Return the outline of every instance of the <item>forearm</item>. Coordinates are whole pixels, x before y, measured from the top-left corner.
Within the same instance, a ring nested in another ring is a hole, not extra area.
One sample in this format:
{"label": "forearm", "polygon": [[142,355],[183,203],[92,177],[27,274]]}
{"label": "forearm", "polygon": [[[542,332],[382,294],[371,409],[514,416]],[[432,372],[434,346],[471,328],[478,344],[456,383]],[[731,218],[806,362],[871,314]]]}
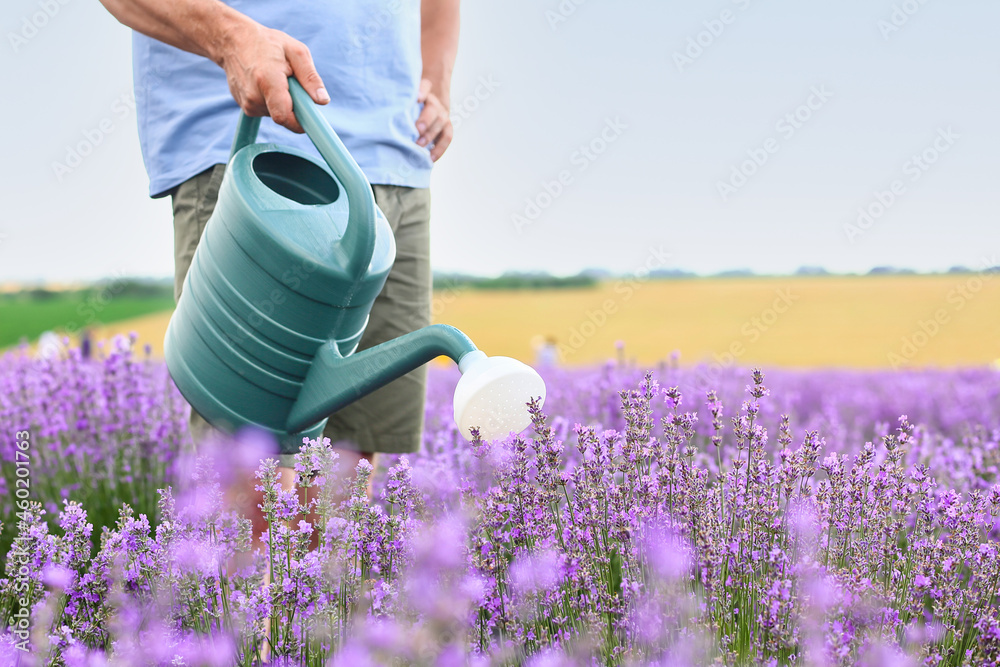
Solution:
{"label": "forearm", "polygon": [[121,23],[143,34],[186,51],[209,58],[222,66],[226,48],[240,32],[259,27],[252,19],[216,0],[100,0],[106,9]]}
{"label": "forearm", "polygon": [[452,73],[457,53],[459,34],[459,8],[460,0],[421,0],[421,47],[423,62],[423,71],[422,78],[429,80],[432,85],[431,91],[444,103],[445,107],[450,107],[450,90]]}

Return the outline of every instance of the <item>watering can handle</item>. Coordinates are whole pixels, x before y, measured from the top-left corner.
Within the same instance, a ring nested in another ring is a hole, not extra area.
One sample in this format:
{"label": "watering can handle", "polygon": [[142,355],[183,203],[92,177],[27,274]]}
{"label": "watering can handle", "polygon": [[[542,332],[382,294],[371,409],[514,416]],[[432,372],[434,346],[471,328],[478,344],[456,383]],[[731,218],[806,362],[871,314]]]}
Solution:
{"label": "watering can handle", "polygon": [[[375,202],[371,187],[363,172],[308,94],[294,77],[289,77],[288,82],[295,116],[326,163],[343,184],[348,198],[349,206],[348,224],[340,244],[348,259],[348,270],[351,276],[359,277],[367,271],[374,253],[375,239]],[[243,147],[253,144],[256,140],[261,118],[250,117],[241,111],[231,152],[231,158]]]}

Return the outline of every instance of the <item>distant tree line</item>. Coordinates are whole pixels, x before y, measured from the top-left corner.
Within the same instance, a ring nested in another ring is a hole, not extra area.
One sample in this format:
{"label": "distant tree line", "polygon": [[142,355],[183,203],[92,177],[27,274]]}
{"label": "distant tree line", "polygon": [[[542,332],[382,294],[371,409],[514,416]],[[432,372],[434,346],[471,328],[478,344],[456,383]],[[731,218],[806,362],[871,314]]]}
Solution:
{"label": "distant tree line", "polygon": [[147,280],[126,278],[102,281],[78,289],[62,290],[56,290],[39,287],[29,288],[19,291],[0,294],[0,299],[15,300],[45,301],[60,298],[86,299],[90,297],[96,297],[109,291],[116,297],[129,297],[137,299],[152,299],[173,298],[172,280]]}
{"label": "distant tree line", "polygon": [[487,290],[559,289],[564,288],[583,288],[596,286],[599,282],[596,277],[584,274],[566,277],[559,277],[546,274],[516,274],[509,273],[496,277],[484,277],[453,274],[434,274],[434,289],[452,289],[458,287]]}
{"label": "distant tree line", "polygon": [[[554,276],[545,272],[507,272],[495,278],[455,273],[434,273],[434,289],[468,288],[486,290],[519,290],[589,288],[623,276],[603,269],[589,269],[572,276]],[[59,290],[42,287],[30,287],[14,292],[0,293],[0,300],[44,301],[59,298],[87,299],[110,293],[117,297],[123,296],[138,299],[167,299],[173,297],[173,279],[116,278],[101,281],[77,289]],[[763,277],[768,274],[759,274],[747,269],[727,270],[708,277],[677,269],[658,269],[649,273],[650,279],[670,279]],[[910,269],[879,265],[868,271],[866,275],[912,275],[920,273]],[[793,273],[798,276],[826,276],[834,274],[819,266],[803,266]],[[973,273],[978,271],[962,266],[950,267],[946,273],[953,274]],[[979,271],[1000,273],[1000,267],[990,267]]]}

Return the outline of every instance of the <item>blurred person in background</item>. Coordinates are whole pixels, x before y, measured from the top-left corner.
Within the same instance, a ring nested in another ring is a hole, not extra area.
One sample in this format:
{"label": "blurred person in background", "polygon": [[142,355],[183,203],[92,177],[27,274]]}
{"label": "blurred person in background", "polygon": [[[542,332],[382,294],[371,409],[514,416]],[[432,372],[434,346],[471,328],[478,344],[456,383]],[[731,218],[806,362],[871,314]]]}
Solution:
{"label": "blurred person in background", "polygon": [[559,354],[557,338],[550,334],[545,336],[535,336],[532,341],[532,347],[535,352],[536,366],[543,368],[549,368],[557,366],[560,358]]}

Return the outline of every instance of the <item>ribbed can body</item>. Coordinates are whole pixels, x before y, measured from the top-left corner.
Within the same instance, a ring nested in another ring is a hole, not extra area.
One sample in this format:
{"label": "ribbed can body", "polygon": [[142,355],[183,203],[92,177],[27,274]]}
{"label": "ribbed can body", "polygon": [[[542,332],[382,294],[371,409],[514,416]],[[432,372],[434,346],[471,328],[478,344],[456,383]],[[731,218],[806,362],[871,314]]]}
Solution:
{"label": "ribbed can body", "polygon": [[[381,290],[393,262],[396,247],[384,216],[376,209],[374,255],[363,276],[351,276],[347,268],[349,260],[339,242],[345,233],[350,207],[342,185],[326,166],[303,152],[270,144],[255,144],[241,149],[229,163],[216,204],[187,274],[182,295],[169,324],[164,345],[167,364],[175,383],[193,407],[215,426],[229,431],[252,423],[286,439],[303,435],[286,433],[284,428],[318,348],[333,340],[342,355],[350,355],[357,347],[376,296]],[[305,433],[311,437],[322,430],[322,422]]]}

